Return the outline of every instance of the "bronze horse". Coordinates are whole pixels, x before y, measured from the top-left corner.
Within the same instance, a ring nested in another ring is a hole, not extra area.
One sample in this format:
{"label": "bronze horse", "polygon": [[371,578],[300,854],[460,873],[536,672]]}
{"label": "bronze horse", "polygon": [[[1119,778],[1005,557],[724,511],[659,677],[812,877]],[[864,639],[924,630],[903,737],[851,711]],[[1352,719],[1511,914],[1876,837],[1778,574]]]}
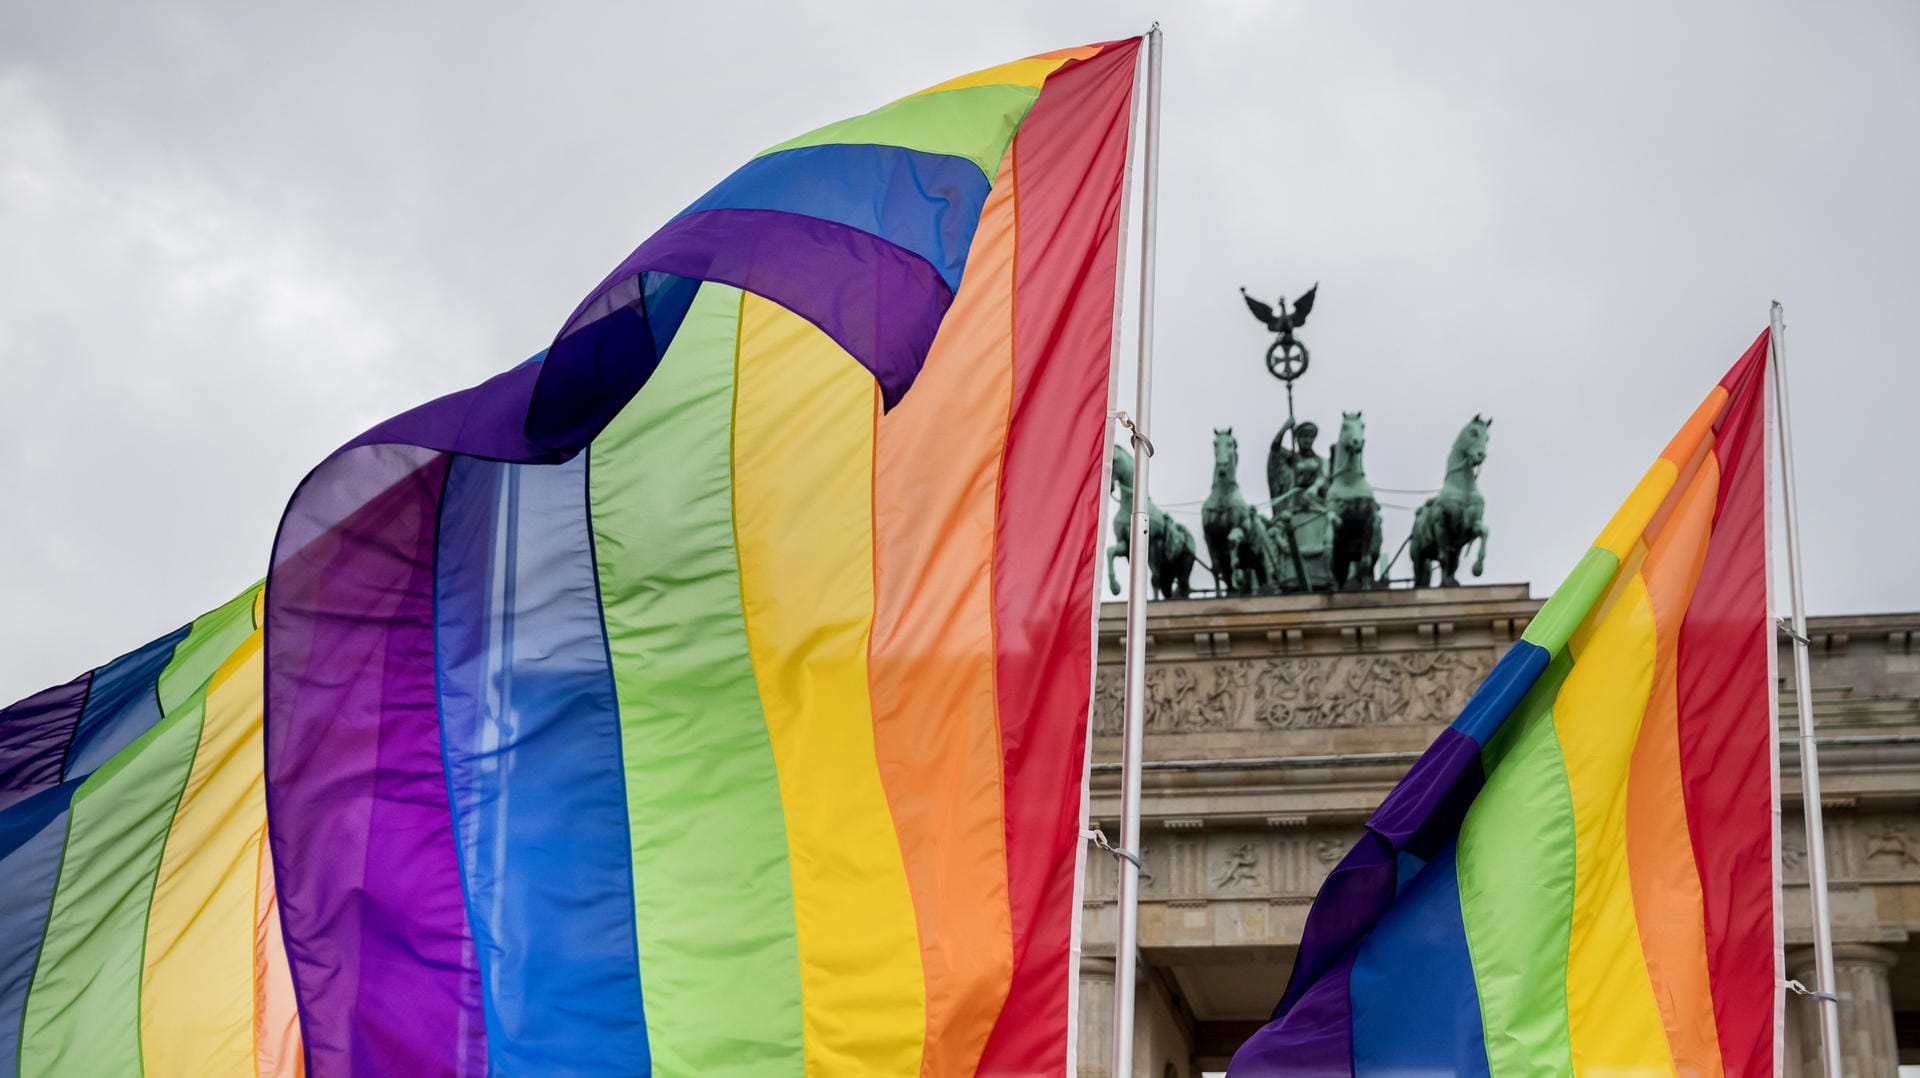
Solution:
{"label": "bronze horse", "polygon": [[1484,500],[1477,487],[1477,475],[1486,455],[1491,419],[1476,415],[1458,434],[1451,448],[1442,489],[1417,510],[1410,540],[1410,549],[1415,587],[1429,587],[1433,568],[1437,563],[1441,572],[1440,586],[1458,586],[1457,571],[1465,548],[1476,538],[1481,545],[1470,572],[1478,578],[1484,569],[1488,531],[1484,518]]}
{"label": "bronze horse", "polygon": [[1369,589],[1376,586],[1376,569],[1382,546],[1382,515],[1375,493],[1364,472],[1365,427],[1360,412],[1344,413],[1340,433],[1330,452],[1326,500],[1333,531],[1331,562],[1334,587],[1342,589]]}
{"label": "bronze horse", "polygon": [[[1198,557],[1192,532],[1149,500],[1149,574],[1154,597],[1160,599],[1183,599],[1190,595],[1190,575]],[[1112,446],[1112,479],[1110,487],[1119,503],[1112,524],[1115,542],[1108,550],[1107,567],[1111,594],[1119,595],[1121,589],[1115,570],[1116,558],[1130,558],[1131,520],[1135,469],[1132,455],[1123,447]]]}
{"label": "bronze horse", "polygon": [[1238,446],[1230,428],[1214,430],[1214,468],[1212,486],[1202,508],[1202,526],[1218,588],[1224,594],[1264,594],[1279,590],[1281,580],[1278,551],[1263,518],[1246,503],[1238,483]]}

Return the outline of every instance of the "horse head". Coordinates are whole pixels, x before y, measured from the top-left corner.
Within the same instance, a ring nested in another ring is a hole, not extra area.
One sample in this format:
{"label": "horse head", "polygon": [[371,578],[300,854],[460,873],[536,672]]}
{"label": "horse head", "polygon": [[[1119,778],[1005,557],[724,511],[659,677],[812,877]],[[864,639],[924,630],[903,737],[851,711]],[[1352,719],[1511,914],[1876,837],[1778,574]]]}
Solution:
{"label": "horse head", "polygon": [[1458,470],[1476,478],[1479,469],[1486,459],[1491,417],[1484,418],[1477,414],[1461,430],[1453,443],[1448,464],[1448,474],[1452,475]]}
{"label": "horse head", "polygon": [[1215,428],[1213,432],[1213,447],[1216,474],[1225,469],[1229,475],[1237,473],[1238,455],[1237,441],[1229,428]]}
{"label": "horse head", "polygon": [[1134,464],[1131,452],[1117,444],[1113,444],[1112,452],[1110,492],[1116,489],[1123,494],[1132,490],[1135,482]]}
{"label": "horse head", "polygon": [[1342,425],[1336,444],[1345,455],[1357,454],[1365,448],[1365,425],[1360,411],[1349,413],[1343,413]]}

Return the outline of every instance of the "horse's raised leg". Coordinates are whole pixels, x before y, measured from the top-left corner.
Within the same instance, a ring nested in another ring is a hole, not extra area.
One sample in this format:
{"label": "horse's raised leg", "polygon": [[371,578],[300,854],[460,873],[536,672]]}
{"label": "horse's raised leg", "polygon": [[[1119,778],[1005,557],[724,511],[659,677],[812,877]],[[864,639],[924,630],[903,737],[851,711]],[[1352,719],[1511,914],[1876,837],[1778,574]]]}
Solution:
{"label": "horse's raised leg", "polygon": [[1425,588],[1430,586],[1433,561],[1431,546],[1429,515],[1432,501],[1428,501],[1416,511],[1407,544],[1413,587]]}
{"label": "horse's raised leg", "polygon": [[1232,557],[1230,545],[1225,538],[1227,530],[1208,526],[1203,532],[1203,538],[1209,552],[1208,569],[1214,580],[1217,593],[1223,595],[1234,594]]}
{"label": "horse's raised leg", "polygon": [[1479,578],[1483,573],[1485,561],[1488,530],[1483,520],[1477,526],[1477,533],[1479,540],[1479,549],[1475,560],[1471,568],[1472,575]]}
{"label": "horse's raised leg", "polygon": [[1115,570],[1115,560],[1124,553],[1124,544],[1117,543],[1109,546],[1107,553],[1107,570],[1109,581],[1110,593],[1117,596],[1120,592],[1120,585]]}
{"label": "horse's raised leg", "polygon": [[1336,586],[1343,590],[1364,590],[1372,587],[1371,568],[1378,556],[1378,521],[1370,514],[1363,514],[1359,526],[1361,534],[1353,536],[1347,545],[1336,544],[1337,558],[1335,568]]}
{"label": "horse's raised leg", "polygon": [[1182,599],[1189,598],[1191,591],[1190,576],[1196,562],[1193,535],[1175,523],[1170,533],[1168,547],[1169,597]]}
{"label": "horse's raised leg", "polygon": [[1370,589],[1384,585],[1379,579],[1379,562],[1382,551],[1384,527],[1381,513],[1376,505],[1372,514],[1373,518],[1370,539],[1362,565],[1364,586]]}

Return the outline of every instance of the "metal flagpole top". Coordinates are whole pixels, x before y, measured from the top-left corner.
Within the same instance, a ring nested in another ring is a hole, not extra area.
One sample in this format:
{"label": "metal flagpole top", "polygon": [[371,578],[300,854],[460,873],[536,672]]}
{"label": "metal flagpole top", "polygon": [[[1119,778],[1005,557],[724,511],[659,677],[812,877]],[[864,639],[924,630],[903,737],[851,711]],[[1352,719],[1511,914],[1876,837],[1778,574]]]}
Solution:
{"label": "metal flagpole top", "polygon": [[1157,21],[1145,36],[1147,44],[1141,180],[1141,260],[1136,401],[1131,427],[1135,449],[1135,479],[1130,525],[1129,590],[1127,600],[1124,731],[1122,758],[1121,834],[1116,865],[1119,878],[1115,948],[1114,1078],[1132,1078],[1137,950],[1141,765],[1144,749],[1145,641],[1146,605],[1151,596],[1149,577],[1149,519],[1150,423],[1155,274],[1161,46],[1162,36]]}
{"label": "metal flagpole top", "polygon": [[1803,993],[1813,998],[1819,1016],[1820,1052],[1825,1078],[1841,1078],[1841,1059],[1824,828],[1810,680],[1810,663],[1802,583],[1794,459],[1784,357],[1784,309],[1776,299],[1770,304],[1770,374],[1774,390],[1791,615],[1789,636],[1792,640],[1802,800],[1807,836],[1807,863],[1816,966],[1816,991]]}

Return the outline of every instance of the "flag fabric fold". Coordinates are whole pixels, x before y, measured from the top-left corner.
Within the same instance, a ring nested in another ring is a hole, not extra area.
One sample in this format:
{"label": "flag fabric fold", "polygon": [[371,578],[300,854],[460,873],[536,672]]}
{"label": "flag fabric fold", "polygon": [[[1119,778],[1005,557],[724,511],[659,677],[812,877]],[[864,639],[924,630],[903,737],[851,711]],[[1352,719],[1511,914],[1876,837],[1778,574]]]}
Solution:
{"label": "flag fabric fold", "polygon": [[288,501],[262,587],[132,654],[0,712],[0,1074],[384,1075],[1065,1075],[1070,1067],[1072,954],[1105,424],[1138,38],[1045,54],[953,80],[763,152],[644,242],[586,297],[547,350],[487,381],[378,424],[315,467]]}
{"label": "flag fabric fold", "polygon": [[1516,1075],[1591,1073],[1762,1075],[1779,1073],[1781,953],[1772,625],[1768,615],[1766,529],[1768,337],[1764,332],[1694,412],[1571,573],[1465,706],[1368,821],[1363,837],[1329,875],[1309,912],[1292,976],[1272,1019],[1239,1049],[1231,1076]]}
{"label": "flag fabric fold", "polygon": [[70,682],[0,710],[0,1074],[220,1074],[290,1076],[300,1073],[301,1048],[290,974],[280,942],[275,883],[267,848],[261,751],[261,587],[257,585],[193,622]]}
{"label": "flag fabric fold", "polygon": [[1137,40],[1051,53],[943,85],[766,151],[646,240],[584,299],[546,352],[491,381],[381,425],[321,464],[291,500],[274,551],[266,602],[266,774],[285,936],[311,1073],[1062,1074],[1069,1056],[1069,946],[1091,655],[1092,585],[1126,153]]}

